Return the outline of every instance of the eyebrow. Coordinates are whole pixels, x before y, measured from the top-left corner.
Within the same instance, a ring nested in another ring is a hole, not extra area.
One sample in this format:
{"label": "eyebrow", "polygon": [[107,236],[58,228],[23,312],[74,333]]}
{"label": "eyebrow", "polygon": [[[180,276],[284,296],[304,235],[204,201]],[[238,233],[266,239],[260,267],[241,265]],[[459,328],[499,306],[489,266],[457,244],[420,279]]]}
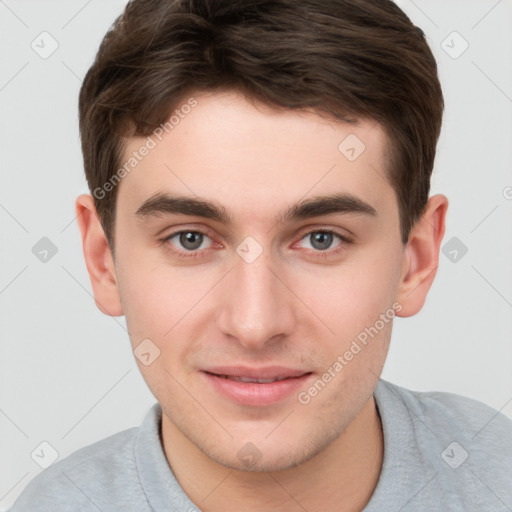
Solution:
{"label": "eyebrow", "polygon": [[[157,193],[146,200],[137,210],[134,214],[142,220],[148,217],[154,217],[164,214],[178,214],[202,217],[220,222],[228,225],[233,223],[233,218],[225,207],[212,201],[186,196],[173,196],[162,193]],[[278,222],[291,222],[336,213],[359,214],[370,216],[377,216],[376,209],[363,200],[351,194],[343,193],[331,195],[312,197],[297,203],[286,209],[278,218]]]}

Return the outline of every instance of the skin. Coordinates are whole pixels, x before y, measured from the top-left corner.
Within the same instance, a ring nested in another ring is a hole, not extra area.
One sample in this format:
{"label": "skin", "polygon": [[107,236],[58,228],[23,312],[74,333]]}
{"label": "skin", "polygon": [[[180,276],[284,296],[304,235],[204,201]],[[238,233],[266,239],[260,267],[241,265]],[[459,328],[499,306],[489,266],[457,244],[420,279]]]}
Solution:
{"label": "skin", "polygon": [[[201,510],[208,511],[359,511],[368,502],[378,481],[383,459],[382,423],[372,395],[386,358],[391,334],[392,320],[307,404],[300,403],[295,393],[269,406],[241,405],[217,392],[201,370],[213,365],[284,366],[313,373],[301,391],[307,391],[349,347],[358,334],[374,324],[394,303],[399,305],[398,316],[408,317],[420,311],[435,276],[448,203],[444,195],[431,196],[422,219],[416,223],[405,246],[401,242],[398,203],[393,189],[385,177],[386,134],[374,120],[360,120],[356,126],[330,120],[315,113],[280,110],[249,102],[236,92],[196,93],[197,106],[118,184],[114,260],[89,194],[79,196],[76,205],[85,257],[97,305],[106,315],[125,315],[133,349],[148,337],[161,353],[148,367],[137,360],[141,373],[163,410],[162,437],[165,454],[180,485]],[[207,199],[223,206],[232,215],[232,224],[185,214],[135,215],[142,204],[157,192]],[[296,221],[277,221],[284,210],[297,202],[335,192],[350,194],[374,207],[376,215],[353,212],[330,213]],[[177,236],[162,242],[163,238],[182,230],[206,232],[196,258],[179,256],[187,251]],[[348,134],[355,134],[367,147],[352,163],[337,148]],[[261,246],[262,254],[249,264],[235,250],[248,235]],[[334,236],[328,249],[318,249],[310,233],[331,230],[352,240],[348,243]],[[262,457],[248,467],[237,454],[250,441]],[[126,140],[125,157],[140,148],[146,139]]]}

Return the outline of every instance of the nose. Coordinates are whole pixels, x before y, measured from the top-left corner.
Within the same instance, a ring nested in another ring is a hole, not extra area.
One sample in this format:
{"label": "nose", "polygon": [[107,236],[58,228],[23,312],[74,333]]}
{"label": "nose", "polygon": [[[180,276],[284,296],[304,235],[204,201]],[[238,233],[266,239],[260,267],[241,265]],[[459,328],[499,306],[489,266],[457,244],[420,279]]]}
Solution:
{"label": "nose", "polygon": [[272,259],[268,251],[264,251],[256,260],[249,263],[241,257],[234,255],[234,267],[224,280],[221,294],[219,312],[217,319],[218,327],[224,335],[236,339],[239,344],[250,350],[259,350],[272,343],[285,339],[292,332],[295,322],[294,297],[285,284],[286,280],[282,269],[272,264]]}

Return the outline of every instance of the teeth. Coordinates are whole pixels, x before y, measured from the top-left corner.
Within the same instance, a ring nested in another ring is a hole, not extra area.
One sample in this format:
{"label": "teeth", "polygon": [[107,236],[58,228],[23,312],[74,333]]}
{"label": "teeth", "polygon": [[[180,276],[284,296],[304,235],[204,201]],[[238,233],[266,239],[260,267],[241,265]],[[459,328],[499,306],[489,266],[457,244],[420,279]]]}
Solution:
{"label": "teeth", "polygon": [[228,379],[240,382],[247,383],[262,383],[260,384],[270,383],[286,379],[288,377],[280,377],[268,379],[256,379],[243,377],[233,376],[222,376]]}

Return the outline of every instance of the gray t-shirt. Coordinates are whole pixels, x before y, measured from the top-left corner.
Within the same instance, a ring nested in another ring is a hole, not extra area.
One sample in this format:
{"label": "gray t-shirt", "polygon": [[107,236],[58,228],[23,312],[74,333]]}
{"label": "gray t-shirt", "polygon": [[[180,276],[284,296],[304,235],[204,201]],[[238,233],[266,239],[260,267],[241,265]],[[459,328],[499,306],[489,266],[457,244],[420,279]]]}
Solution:
{"label": "gray t-shirt", "polygon": [[[475,400],[446,392],[418,392],[409,390],[381,379],[375,389],[374,396],[382,421],[384,438],[384,461],[378,484],[364,512],[469,512],[512,512],[512,422],[506,416]],[[109,511],[154,512],[166,511],[200,512],[200,506],[193,503],[183,491],[173,475],[162,448],[160,436],[161,407],[156,403],[147,414],[141,426],[121,432],[77,451],[61,461],[55,463],[32,480],[12,508],[11,512]]]}

